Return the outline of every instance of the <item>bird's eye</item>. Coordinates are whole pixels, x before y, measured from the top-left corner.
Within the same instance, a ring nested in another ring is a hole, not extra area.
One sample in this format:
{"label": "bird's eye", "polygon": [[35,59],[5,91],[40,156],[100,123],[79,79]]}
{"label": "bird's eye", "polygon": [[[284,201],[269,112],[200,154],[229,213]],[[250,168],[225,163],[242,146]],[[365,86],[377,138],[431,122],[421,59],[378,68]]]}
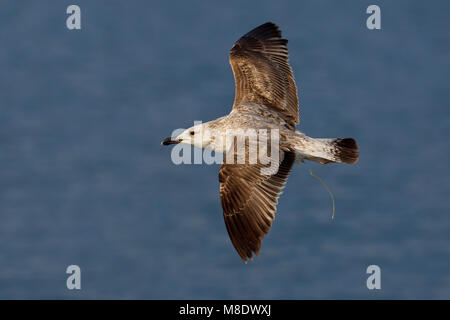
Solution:
{"label": "bird's eye", "polygon": [[194,135],[194,131],[190,131],[190,135],[193,136]]}

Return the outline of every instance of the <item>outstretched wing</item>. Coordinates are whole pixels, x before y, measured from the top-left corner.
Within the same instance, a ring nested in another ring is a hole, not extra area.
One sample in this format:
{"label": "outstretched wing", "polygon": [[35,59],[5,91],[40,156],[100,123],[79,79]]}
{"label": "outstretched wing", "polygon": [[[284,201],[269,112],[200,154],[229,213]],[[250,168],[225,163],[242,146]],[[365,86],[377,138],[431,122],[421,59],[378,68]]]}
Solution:
{"label": "outstretched wing", "polygon": [[283,152],[283,156],[280,164],[279,164],[277,173],[271,176],[261,175],[261,165],[257,164],[222,164],[219,172],[220,190],[221,200],[226,227],[231,240],[240,257],[245,261],[252,258],[253,253],[257,255],[261,247],[263,236],[268,233],[275,215],[278,198],[282,192],[295,159],[295,154],[291,152]]}
{"label": "outstretched wing", "polygon": [[299,109],[298,104],[297,89],[291,68],[288,61],[288,57],[287,40],[281,38],[281,32],[274,23],[268,22],[247,33],[236,42],[230,52],[230,62],[233,72],[235,80],[235,98],[233,108],[238,107],[241,103],[248,102],[261,103],[278,112],[281,118],[294,128],[299,122]]}

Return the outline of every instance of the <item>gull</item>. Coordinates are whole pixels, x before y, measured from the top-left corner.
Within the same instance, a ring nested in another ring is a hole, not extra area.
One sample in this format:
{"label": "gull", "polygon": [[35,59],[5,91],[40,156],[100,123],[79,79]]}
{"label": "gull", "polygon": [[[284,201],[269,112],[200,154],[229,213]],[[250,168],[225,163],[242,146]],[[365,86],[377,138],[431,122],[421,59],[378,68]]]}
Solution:
{"label": "gull", "polygon": [[[263,237],[268,234],[275,216],[276,206],[294,163],[309,160],[322,164],[333,163],[356,163],[359,157],[358,146],[354,138],[312,138],[295,129],[299,122],[299,108],[296,83],[288,60],[287,40],[282,38],[280,29],[273,22],[267,22],[248,32],[235,43],[230,52],[229,59],[235,79],[235,97],[231,112],[226,116],[204,123],[194,125],[177,136],[164,139],[160,144],[165,145],[182,143],[224,154],[231,152],[230,144],[224,144],[222,139],[217,138],[227,136],[229,131],[238,132],[237,129],[274,130],[278,133],[278,159],[274,170],[268,174],[261,171],[266,165],[259,161],[255,163],[235,161],[237,157],[224,159],[219,170],[220,196],[226,228],[234,248],[245,263],[260,252]],[[275,147],[269,143],[266,151]],[[247,148],[245,152],[246,158],[250,154]],[[250,146],[247,139],[245,146]]]}

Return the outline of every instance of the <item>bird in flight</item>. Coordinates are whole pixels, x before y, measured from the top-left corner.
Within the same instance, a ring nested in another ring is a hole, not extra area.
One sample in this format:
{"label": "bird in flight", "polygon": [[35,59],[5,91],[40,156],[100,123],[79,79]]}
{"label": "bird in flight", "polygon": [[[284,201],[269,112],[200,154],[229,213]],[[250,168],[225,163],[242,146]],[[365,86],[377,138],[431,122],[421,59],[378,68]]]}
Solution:
{"label": "bird in flight", "polygon": [[[268,233],[274,219],[278,201],[294,163],[309,160],[323,164],[335,162],[353,164],[359,159],[357,142],[352,138],[311,138],[295,129],[299,122],[299,108],[296,83],[288,60],[287,39],[282,39],[280,30],[273,22],[267,22],[248,32],[235,43],[230,52],[229,59],[235,79],[235,97],[232,110],[228,115],[209,122],[198,124],[186,130],[177,136],[164,139],[161,144],[166,145],[182,143],[212,150],[228,156],[223,161],[219,170],[220,196],[226,228],[232,243],[239,255],[245,263],[259,253],[264,235]],[[229,160],[228,154],[236,150],[236,143],[231,151],[230,144],[222,143],[230,131],[241,133],[253,128],[256,132],[277,132],[277,139],[271,141],[263,152],[271,152],[276,149],[274,153],[276,161],[274,169],[263,172],[269,165],[261,161],[251,162],[246,159],[255,152],[249,151],[249,139],[245,138],[244,162],[236,161],[235,153]]]}

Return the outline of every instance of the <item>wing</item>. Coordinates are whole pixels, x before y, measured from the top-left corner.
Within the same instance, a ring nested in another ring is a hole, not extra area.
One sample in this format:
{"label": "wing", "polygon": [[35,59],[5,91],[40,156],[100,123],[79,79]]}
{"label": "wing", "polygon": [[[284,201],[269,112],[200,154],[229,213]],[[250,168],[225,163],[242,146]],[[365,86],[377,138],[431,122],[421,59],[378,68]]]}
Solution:
{"label": "wing", "polygon": [[230,62],[233,72],[235,80],[235,98],[233,108],[238,107],[241,103],[248,102],[261,103],[271,108],[279,113],[280,117],[293,127],[299,123],[299,109],[298,104],[297,89],[291,68],[288,61],[287,40],[281,38],[281,32],[275,24],[268,22],[252,30],[239,39],[234,45],[230,52]]}
{"label": "wing", "polygon": [[267,176],[261,175],[260,170],[262,166],[258,164],[222,164],[219,174],[221,200],[226,227],[231,240],[240,257],[245,261],[252,258],[253,252],[257,255],[261,247],[263,236],[268,233],[275,215],[278,198],[282,192],[295,159],[295,154],[291,152],[285,152],[278,169],[277,173],[271,176]]}

